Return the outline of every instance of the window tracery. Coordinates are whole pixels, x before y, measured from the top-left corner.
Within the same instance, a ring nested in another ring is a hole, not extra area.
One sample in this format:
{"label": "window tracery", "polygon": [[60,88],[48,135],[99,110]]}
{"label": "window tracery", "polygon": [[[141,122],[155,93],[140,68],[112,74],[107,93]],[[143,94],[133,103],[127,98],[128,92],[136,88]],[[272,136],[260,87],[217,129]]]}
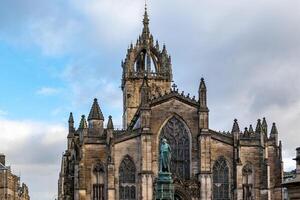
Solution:
{"label": "window tracery", "polygon": [[93,187],[93,200],[103,200],[105,199],[104,180],[104,170],[103,166],[99,163],[94,167],[93,172],[94,176]]}
{"label": "window tracery", "polygon": [[213,199],[216,200],[229,200],[229,192],[230,194],[229,187],[229,170],[228,166],[224,157],[220,157],[219,159],[215,161],[215,163],[213,167]]}
{"label": "window tracery", "polygon": [[171,161],[171,170],[172,174],[176,176],[177,178],[186,179],[190,179],[190,144],[188,132],[184,123],[175,117],[172,117],[165,125],[162,129],[160,136],[160,143],[162,139],[163,138],[167,139],[168,144],[170,145],[172,154]]}
{"label": "window tracery", "polygon": [[135,200],[136,198],[136,170],[134,162],[131,160],[129,156],[126,156],[123,160],[120,165],[119,172],[119,199],[122,200]]}

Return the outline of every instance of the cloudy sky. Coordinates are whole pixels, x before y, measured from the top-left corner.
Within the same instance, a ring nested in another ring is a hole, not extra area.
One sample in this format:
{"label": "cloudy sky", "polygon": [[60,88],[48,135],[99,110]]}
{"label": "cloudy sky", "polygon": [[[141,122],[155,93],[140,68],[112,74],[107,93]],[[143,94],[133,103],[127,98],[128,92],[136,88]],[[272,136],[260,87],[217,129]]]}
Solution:
{"label": "cloudy sky", "polygon": [[[68,112],[73,111],[77,125],[81,114],[88,114],[93,98],[97,97],[105,117],[111,114],[116,125],[121,126],[122,99],[120,85],[121,71],[120,62],[125,56],[126,50],[131,41],[134,43],[141,29],[144,0],[1,0],[0,7],[0,151],[7,155],[7,162],[12,166],[15,173],[22,176],[22,180],[30,186],[30,194],[33,200],[43,200],[54,199],[56,195],[57,183],[61,155],[66,146],[67,124]],[[180,89],[196,95],[200,77],[204,76],[207,82],[210,113],[210,128],[217,130],[231,130],[233,119],[237,117],[241,128],[255,123],[258,118],[266,117],[269,125],[275,121],[279,130],[279,136],[283,143],[285,169],[289,170],[295,168],[295,163],[291,160],[295,154],[295,148],[300,145],[300,26],[300,1],[290,0],[183,0],[151,0],[149,4],[150,24],[151,31],[156,39],[165,44],[172,57],[174,80]]]}

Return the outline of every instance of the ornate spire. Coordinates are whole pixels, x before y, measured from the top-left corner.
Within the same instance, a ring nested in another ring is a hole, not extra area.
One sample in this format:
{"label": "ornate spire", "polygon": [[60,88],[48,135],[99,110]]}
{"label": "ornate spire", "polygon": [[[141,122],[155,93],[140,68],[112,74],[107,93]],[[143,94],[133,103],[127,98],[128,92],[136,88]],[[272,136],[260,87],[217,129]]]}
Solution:
{"label": "ornate spire", "polygon": [[68,123],[69,125],[69,134],[68,138],[70,136],[71,137],[72,136],[74,131],[75,131],[74,124],[74,120],[72,112],[70,112]]}
{"label": "ornate spire", "polygon": [[110,114],[107,125],[107,129],[114,129],[112,118],[112,117]]}
{"label": "ornate spire", "polygon": [[[150,79],[163,79],[168,81],[172,81],[171,57],[169,55],[164,44],[162,51],[161,49],[160,51],[158,42],[155,42],[151,33],[150,33],[148,12],[147,8],[147,4],[145,2],[145,9],[143,19],[142,21],[143,25],[142,32],[137,41],[135,45],[130,45],[130,48],[128,48],[126,57],[122,65],[123,72],[122,79],[122,90],[124,87],[126,79],[133,77],[142,79],[145,73],[147,73]],[[152,76],[155,74],[157,76]]]}
{"label": "ornate spire", "polygon": [[239,133],[240,131],[237,119],[234,119],[234,123],[232,129],[232,133]]}
{"label": "ornate spire", "polygon": [[268,126],[266,120],[265,116],[264,118],[263,116],[262,126],[262,130],[266,137],[267,137],[268,131]]}
{"label": "ornate spire", "polygon": [[207,106],[207,92],[205,83],[204,78],[201,78],[201,79],[198,92],[199,96],[200,109],[201,108],[205,108],[206,110]]}
{"label": "ornate spire", "polygon": [[147,5],[145,2],[145,8],[143,22],[143,31],[142,35],[143,39],[144,39],[148,38],[150,33],[149,26],[149,21],[150,21],[148,16],[147,9]]}
{"label": "ornate spire", "polygon": [[254,133],[253,129],[252,124],[250,124],[249,129],[249,133]]}
{"label": "ornate spire", "polygon": [[249,137],[250,135],[250,134],[247,127],[245,127],[244,131],[244,135],[245,137]]}
{"label": "ornate spire", "polygon": [[199,91],[207,90],[206,89],[206,85],[203,77],[202,76],[199,87]]}
{"label": "ornate spire", "polygon": [[262,129],[261,121],[259,118],[257,121],[256,130],[255,128],[255,133],[261,133]]}
{"label": "ornate spire", "polygon": [[271,136],[271,137],[278,134],[278,131],[275,123],[272,124],[271,133],[270,132]]}
{"label": "ornate spire", "polygon": [[83,129],[88,128],[87,123],[85,117],[85,115],[82,115],[79,127],[79,129]]}
{"label": "ornate spire", "polygon": [[150,90],[148,83],[147,75],[146,77],[145,75],[140,89],[141,99],[141,104],[144,105],[148,103]]}
{"label": "ornate spire", "polygon": [[74,120],[72,112],[70,112],[69,119],[68,121],[70,125],[71,124],[73,123],[74,125]]}
{"label": "ornate spire", "polygon": [[91,109],[88,117],[88,120],[104,120],[104,117],[98,103],[97,98],[95,98]]}

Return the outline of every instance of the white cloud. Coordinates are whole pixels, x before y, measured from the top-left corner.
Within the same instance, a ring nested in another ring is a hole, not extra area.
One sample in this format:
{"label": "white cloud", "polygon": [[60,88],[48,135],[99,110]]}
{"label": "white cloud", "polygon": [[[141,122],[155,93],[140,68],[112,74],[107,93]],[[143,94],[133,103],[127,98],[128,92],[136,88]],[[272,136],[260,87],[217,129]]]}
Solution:
{"label": "white cloud", "polygon": [[6,154],[7,164],[12,166],[12,170],[18,175],[21,174],[21,180],[29,186],[30,190],[30,195],[32,199],[51,199],[57,191],[57,185],[55,184],[57,180],[59,169],[59,164],[61,157],[61,152],[63,152],[65,148],[67,131],[64,125],[37,121],[18,121],[14,120],[0,119],[0,128],[1,132],[0,137],[1,144],[0,148],[0,152]]}
{"label": "white cloud", "polygon": [[57,88],[47,87],[43,87],[39,89],[38,89],[36,93],[40,95],[47,96],[55,95],[59,93],[60,93],[61,89]]}
{"label": "white cloud", "polygon": [[9,113],[3,110],[0,110],[0,117],[3,116],[7,115]]}

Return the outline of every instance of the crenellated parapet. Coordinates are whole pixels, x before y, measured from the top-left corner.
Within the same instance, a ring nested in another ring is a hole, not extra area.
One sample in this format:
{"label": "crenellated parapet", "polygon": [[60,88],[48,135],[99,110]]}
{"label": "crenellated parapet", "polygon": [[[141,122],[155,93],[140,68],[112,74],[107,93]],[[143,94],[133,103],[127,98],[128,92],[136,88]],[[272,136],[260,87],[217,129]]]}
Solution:
{"label": "crenellated parapet", "polygon": [[180,99],[192,105],[197,106],[198,106],[199,102],[199,101],[196,100],[195,96],[191,96],[190,93],[185,94],[185,92],[184,91],[180,92],[175,84],[174,83],[171,89],[170,87],[170,89],[156,94],[151,97],[150,98],[150,104],[153,105],[157,103],[162,101],[167,100],[172,97]]}

